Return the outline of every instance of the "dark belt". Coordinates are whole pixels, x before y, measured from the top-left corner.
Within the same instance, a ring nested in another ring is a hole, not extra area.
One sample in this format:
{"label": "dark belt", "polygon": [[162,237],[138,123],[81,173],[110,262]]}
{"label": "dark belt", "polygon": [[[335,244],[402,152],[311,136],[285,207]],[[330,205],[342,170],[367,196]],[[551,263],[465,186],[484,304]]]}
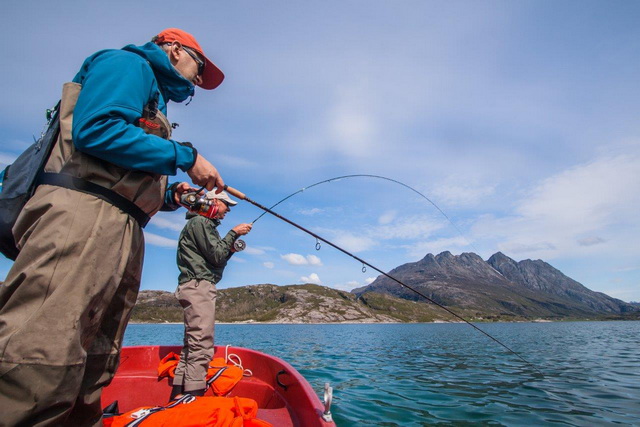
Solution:
{"label": "dark belt", "polygon": [[43,172],[38,179],[38,184],[43,184],[56,186],[78,191],[93,195],[113,205],[136,220],[143,229],[150,220],[149,216],[135,204],[126,198],[115,192],[99,185],[74,176],[60,173],[51,173]]}

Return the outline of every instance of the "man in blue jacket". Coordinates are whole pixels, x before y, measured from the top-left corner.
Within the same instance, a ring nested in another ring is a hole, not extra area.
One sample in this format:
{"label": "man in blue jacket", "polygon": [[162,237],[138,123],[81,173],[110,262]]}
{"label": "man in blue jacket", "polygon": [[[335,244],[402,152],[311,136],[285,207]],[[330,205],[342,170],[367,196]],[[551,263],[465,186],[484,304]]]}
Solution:
{"label": "man in blue jacket", "polygon": [[172,128],[166,117],[168,101],[181,102],[194,95],[194,85],[213,90],[225,76],[206,56],[194,37],[180,29],[167,29],[142,46],[129,45],[120,50],[104,50],[89,56],[72,82],[64,85],[59,112],[60,134],[46,165],[42,183],[20,214],[13,231],[20,253],[0,289],[0,425],[101,425],[100,397],[102,388],[110,382],[117,367],[123,334],[138,293],[144,253],[143,225],[159,210],[177,210],[180,194],[194,189],[187,183],[167,184],[167,175],[175,175],[179,169],[187,173],[195,185],[221,191],[224,183],[215,167],[200,155],[192,145],[171,139]]}

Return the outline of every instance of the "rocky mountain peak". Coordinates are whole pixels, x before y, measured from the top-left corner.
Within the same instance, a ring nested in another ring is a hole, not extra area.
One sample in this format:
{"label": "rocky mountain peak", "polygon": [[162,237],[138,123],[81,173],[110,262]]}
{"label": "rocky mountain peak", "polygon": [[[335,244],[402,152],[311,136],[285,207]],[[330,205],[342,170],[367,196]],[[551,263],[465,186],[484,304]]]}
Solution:
{"label": "rocky mountain peak", "polygon": [[[470,252],[455,256],[447,250],[437,255],[428,254],[418,262],[404,264],[393,269],[389,274],[407,285],[418,290],[430,299],[446,305],[457,305],[481,310],[491,306],[494,311],[527,316],[533,313],[549,316],[557,315],[565,316],[571,313],[582,315],[589,313],[619,313],[636,309],[631,305],[597,292],[593,292],[542,260],[525,260],[518,262],[501,252],[494,253],[486,262],[477,254]],[[381,276],[369,285],[353,291],[358,295],[371,291],[380,292],[409,299],[423,300],[391,279]]]}

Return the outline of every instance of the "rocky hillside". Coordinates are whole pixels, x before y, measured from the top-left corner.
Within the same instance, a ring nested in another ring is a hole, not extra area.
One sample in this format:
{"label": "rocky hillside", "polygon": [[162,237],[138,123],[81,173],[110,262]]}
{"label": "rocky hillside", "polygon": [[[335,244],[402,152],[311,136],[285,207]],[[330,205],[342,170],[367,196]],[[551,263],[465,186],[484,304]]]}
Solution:
{"label": "rocky hillside", "polygon": [[[429,254],[418,262],[405,264],[392,270],[389,274],[435,301],[446,306],[460,307],[507,319],[511,316],[529,318],[541,317],[550,319],[569,318],[589,318],[606,315],[616,315],[637,312],[637,308],[632,305],[588,289],[541,260],[534,261],[528,260],[517,262],[499,252],[486,261],[474,253],[464,253],[456,257],[447,251],[436,256]],[[367,286],[353,291],[358,296],[372,291],[413,300],[422,300],[419,296],[383,275]]]}
{"label": "rocky hillside", "polygon": [[[219,290],[216,307],[216,318],[218,322],[262,322],[285,323],[362,323],[385,322],[428,322],[448,319],[447,315],[442,313],[436,307],[387,295],[369,293],[359,297],[351,293],[311,284],[282,286],[264,284]],[[141,291],[132,316],[133,322],[182,322],[182,309],[174,295],[164,291]]]}

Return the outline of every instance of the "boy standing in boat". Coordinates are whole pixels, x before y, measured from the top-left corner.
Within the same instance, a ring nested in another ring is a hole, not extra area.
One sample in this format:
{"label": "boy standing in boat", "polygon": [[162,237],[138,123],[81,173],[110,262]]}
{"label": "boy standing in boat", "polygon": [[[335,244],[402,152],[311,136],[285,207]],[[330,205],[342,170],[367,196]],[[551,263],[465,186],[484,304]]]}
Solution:
{"label": "boy standing in boat", "polygon": [[194,88],[215,89],[225,76],[206,56],[193,36],[177,28],[163,30],[147,44],[99,51],[86,60],[72,82],[65,84],[59,110],[60,133],[45,168],[44,180],[22,211],[12,231],[21,250],[0,290],[0,425],[101,425],[101,391],[111,380],[117,368],[123,335],[139,290],[144,252],[144,224],[160,209],[177,210],[180,194],[192,190],[188,182],[167,186],[167,177],[182,169],[197,186],[222,189],[225,184],[215,167],[200,155],[191,144],[171,139],[171,125],[166,117],[168,101],[181,102],[194,95]]}
{"label": "boy standing in boat", "polygon": [[175,294],[184,310],[185,336],[179,362],[176,368],[171,398],[183,393],[188,393],[195,396],[202,396],[207,388],[205,381],[208,365],[214,355],[214,339],[216,284],[220,281],[228,261],[234,252],[234,243],[239,236],[246,235],[251,229],[253,225],[245,223],[237,225],[222,238],[217,230],[220,222],[237,202],[233,200],[223,191],[218,194],[212,191],[206,194],[206,198],[213,202],[213,211],[211,217],[207,217],[193,213],[187,213],[188,221],[179,238],[177,257],[177,263],[180,271],[178,287]]}

